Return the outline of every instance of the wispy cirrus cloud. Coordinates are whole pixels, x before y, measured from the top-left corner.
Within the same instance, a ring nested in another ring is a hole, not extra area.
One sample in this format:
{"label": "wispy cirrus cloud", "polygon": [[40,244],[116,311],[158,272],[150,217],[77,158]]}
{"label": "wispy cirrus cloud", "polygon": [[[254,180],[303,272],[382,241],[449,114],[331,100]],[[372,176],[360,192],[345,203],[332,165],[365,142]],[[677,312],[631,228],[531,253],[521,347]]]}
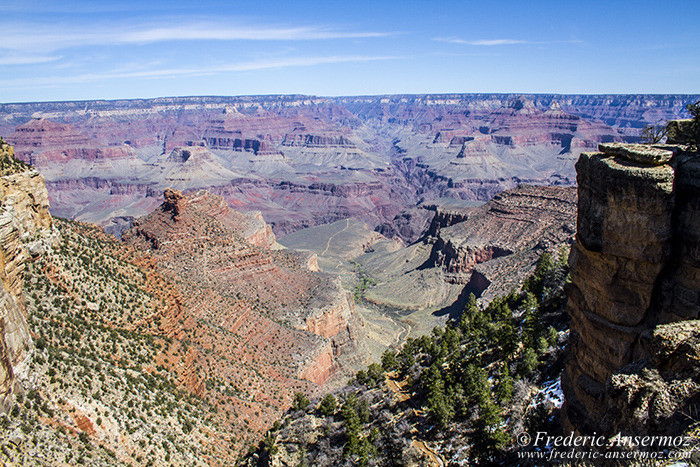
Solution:
{"label": "wispy cirrus cloud", "polygon": [[393,56],[358,56],[332,56],[298,57],[253,61],[207,67],[163,68],[132,71],[123,68],[106,72],[94,73],[87,73],[69,76],[51,76],[22,79],[0,79],[0,88],[23,88],[35,86],[51,86],[75,84],[123,79],[156,79],[214,75],[223,73],[257,71],[293,67],[304,67],[328,64],[390,60],[396,60],[402,58]]}
{"label": "wispy cirrus cloud", "polygon": [[37,64],[51,62],[59,60],[63,57],[59,55],[43,55],[33,54],[11,53],[0,53],[0,66],[19,65]]}
{"label": "wispy cirrus cloud", "polygon": [[171,11],[178,6],[170,4],[165,8],[155,2],[141,2],[138,4],[130,4],[123,2],[112,3],[107,1],[100,2],[96,2],[88,0],[83,2],[75,0],[68,2],[64,0],[4,0],[0,7],[0,13],[8,13],[12,14],[21,13],[33,13],[40,12],[44,14],[62,13],[74,15],[77,13],[83,14],[98,13],[100,14],[118,12],[126,12],[131,13],[161,11],[165,10]]}
{"label": "wispy cirrus cloud", "polygon": [[327,27],[259,25],[254,27],[228,22],[210,20],[197,22],[171,21],[171,24],[160,24],[156,25],[144,23],[138,25],[112,24],[104,24],[99,26],[46,24],[3,24],[3,39],[0,43],[0,49],[24,52],[45,53],[72,47],[107,45],[143,44],[171,41],[201,41],[205,40],[222,41],[248,40],[253,41],[292,41],[372,38],[389,36],[394,33],[370,31],[343,31]]}
{"label": "wispy cirrus cloud", "polygon": [[438,37],[433,39],[435,41],[476,46],[497,46],[508,45],[529,44],[533,45],[554,44],[579,44],[583,41],[577,40],[553,41],[533,41],[514,39],[490,39],[468,40],[453,37],[443,38]]}

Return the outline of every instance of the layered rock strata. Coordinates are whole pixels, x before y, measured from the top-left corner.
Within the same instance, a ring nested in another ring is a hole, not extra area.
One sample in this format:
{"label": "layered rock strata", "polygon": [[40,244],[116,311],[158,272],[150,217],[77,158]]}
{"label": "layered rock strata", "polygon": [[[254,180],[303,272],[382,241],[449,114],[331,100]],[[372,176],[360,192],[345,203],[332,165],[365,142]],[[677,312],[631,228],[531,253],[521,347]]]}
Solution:
{"label": "layered rock strata", "polygon": [[492,289],[488,295],[501,292],[514,285],[510,279],[527,275],[527,271],[521,269],[531,267],[543,251],[556,249],[559,245],[569,243],[575,230],[576,191],[572,188],[524,186],[498,194],[490,202],[478,207],[467,207],[460,209],[439,208],[429,231],[433,236],[426,239],[433,244],[429,265],[442,268],[448,281],[455,283],[468,284],[477,295],[486,289],[496,279],[503,283],[501,287]]}
{"label": "layered rock strata", "polygon": [[44,243],[50,239],[52,232],[52,222],[48,209],[48,195],[43,178],[37,171],[15,162],[12,148],[0,140],[0,159],[4,170],[0,180],[0,280],[3,284],[0,288],[0,412],[7,410],[16,377],[24,371],[25,363],[33,345],[27,322],[23,293],[24,280],[23,276],[25,262],[44,248]]}
{"label": "layered rock strata", "polygon": [[563,379],[566,402],[563,409],[564,426],[584,433],[598,430],[607,410],[606,384],[614,373],[633,362],[649,358],[652,354],[647,334],[658,324],[699,318],[700,310],[700,155],[686,152],[679,146],[647,146],[624,144],[601,144],[599,153],[583,153],[576,166],[579,186],[578,229],[570,260],[572,282],[568,288],[568,311],[572,319],[570,339],[571,355]]}
{"label": "layered rock strata", "polygon": [[[241,358],[255,357],[265,361],[258,369],[263,374],[285,373],[291,369],[294,376],[322,385],[343,363],[336,358],[353,352],[355,344],[352,327],[352,301],[337,280],[319,272],[315,259],[299,253],[271,249],[276,239],[259,212],[240,213],[229,208],[224,199],[204,191],[188,195],[169,189],[164,192],[164,202],[161,207],[149,215],[134,222],[134,227],[122,236],[125,242],[143,250],[147,250],[164,276],[177,282],[183,290],[182,307],[193,311],[199,326],[209,326],[218,334],[223,328],[235,336],[229,348]],[[258,346],[264,343],[285,348],[274,351],[294,358],[292,366],[282,369],[277,354],[258,355]],[[244,347],[240,342],[252,342],[254,350]],[[220,336],[220,343],[231,337],[225,333]],[[251,334],[251,329],[259,329],[258,335]],[[279,340],[283,334],[286,340]]]}
{"label": "layered rock strata", "polygon": [[16,147],[18,157],[33,164],[47,180],[53,215],[96,223],[119,235],[132,219],[149,213],[160,204],[160,193],[168,187],[190,192],[205,188],[222,195],[235,210],[260,210],[279,236],[304,228],[355,217],[409,243],[419,239],[428,213],[410,210],[424,200],[446,197],[486,201],[499,192],[524,184],[573,185],[574,163],[582,151],[591,151],[601,142],[636,141],[643,125],[686,116],[685,105],[699,100],[697,96],[602,96],[444,94],[323,98],[312,96],[265,96],[164,98],[145,100],[0,104],[0,130]]}

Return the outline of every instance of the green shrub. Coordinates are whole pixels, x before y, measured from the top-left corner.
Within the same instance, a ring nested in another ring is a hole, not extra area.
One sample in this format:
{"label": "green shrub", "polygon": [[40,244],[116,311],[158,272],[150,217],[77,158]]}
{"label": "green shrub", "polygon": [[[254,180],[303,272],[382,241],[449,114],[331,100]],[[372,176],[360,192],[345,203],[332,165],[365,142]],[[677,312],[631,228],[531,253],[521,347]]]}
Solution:
{"label": "green shrub", "polygon": [[306,410],[310,402],[306,395],[300,392],[295,392],[292,404],[292,411]]}
{"label": "green shrub", "polygon": [[700,101],[693,104],[688,104],[686,107],[692,118],[689,120],[679,120],[668,122],[667,127],[668,143],[683,144],[690,146],[691,150],[700,151]]}
{"label": "green shrub", "polygon": [[319,412],[326,417],[334,415],[337,408],[337,400],[333,394],[327,394],[322,400],[319,406]]}

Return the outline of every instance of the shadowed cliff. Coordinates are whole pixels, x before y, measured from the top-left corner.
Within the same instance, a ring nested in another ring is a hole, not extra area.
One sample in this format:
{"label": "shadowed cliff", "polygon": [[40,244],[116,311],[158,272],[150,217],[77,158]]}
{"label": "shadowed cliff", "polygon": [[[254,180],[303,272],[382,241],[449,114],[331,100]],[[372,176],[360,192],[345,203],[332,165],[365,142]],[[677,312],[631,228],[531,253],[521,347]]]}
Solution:
{"label": "shadowed cliff", "polygon": [[[696,423],[700,382],[696,355],[698,350],[697,331],[700,305],[700,155],[684,145],[640,145],[602,144],[598,153],[583,154],[577,164],[579,190],[578,231],[570,259],[572,281],[567,291],[569,299],[568,310],[572,320],[570,338],[571,359],[562,378],[566,401],[563,411],[564,426],[585,433],[609,433],[621,431],[633,434],[662,434],[679,433]],[[690,415],[682,424],[678,421],[682,411]]]}

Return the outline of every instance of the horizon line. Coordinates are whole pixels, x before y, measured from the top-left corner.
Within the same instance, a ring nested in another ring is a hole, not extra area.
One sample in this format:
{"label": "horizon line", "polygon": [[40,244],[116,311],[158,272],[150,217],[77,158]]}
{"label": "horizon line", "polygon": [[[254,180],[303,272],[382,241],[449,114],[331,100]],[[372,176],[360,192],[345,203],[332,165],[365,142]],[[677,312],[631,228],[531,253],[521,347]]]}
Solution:
{"label": "horizon line", "polygon": [[420,97],[435,96],[491,96],[495,95],[528,96],[657,96],[700,97],[700,93],[679,93],[675,92],[661,93],[635,92],[602,92],[580,93],[554,92],[526,92],[510,91],[508,92],[440,92],[406,93],[356,94],[330,95],[321,95],[298,93],[242,94],[220,95],[213,94],[143,97],[107,98],[56,100],[1,102],[0,106],[9,105],[67,103],[106,102],[131,101],[149,101],[163,99],[198,99],[265,98],[304,98],[327,99],[395,97],[404,96]]}

